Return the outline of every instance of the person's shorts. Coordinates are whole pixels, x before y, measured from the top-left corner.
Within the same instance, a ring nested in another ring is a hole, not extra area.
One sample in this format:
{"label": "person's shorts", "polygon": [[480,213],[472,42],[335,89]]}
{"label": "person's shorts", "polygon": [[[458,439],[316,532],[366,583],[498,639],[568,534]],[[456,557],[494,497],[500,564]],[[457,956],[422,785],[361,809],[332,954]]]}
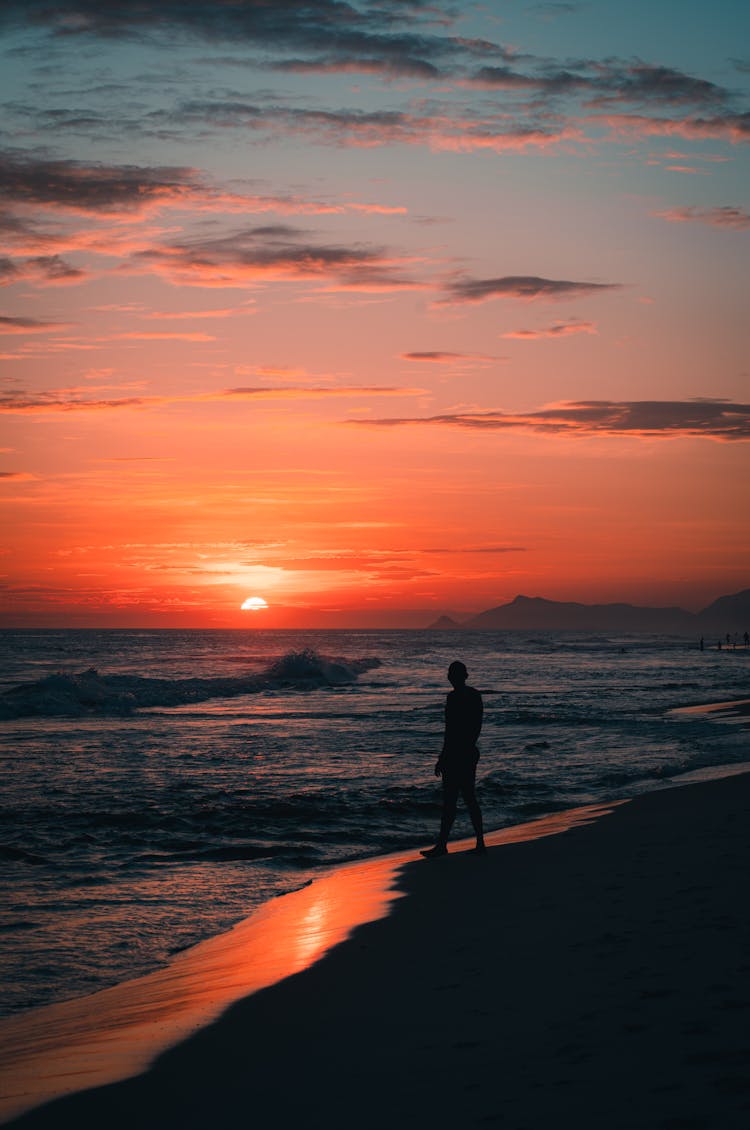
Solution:
{"label": "person's shorts", "polygon": [[478,754],[473,751],[467,755],[459,757],[445,757],[442,775],[444,785],[461,788],[465,786],[474,787],[477,764],[479,759]]}

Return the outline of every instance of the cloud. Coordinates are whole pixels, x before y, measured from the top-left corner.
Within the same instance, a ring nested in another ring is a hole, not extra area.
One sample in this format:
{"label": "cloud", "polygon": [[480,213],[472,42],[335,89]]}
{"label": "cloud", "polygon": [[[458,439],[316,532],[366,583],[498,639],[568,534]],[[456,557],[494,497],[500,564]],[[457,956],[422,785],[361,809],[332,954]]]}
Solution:
{"label": "cloud", "polygon": [[43,333],[68,328],[70,323],[47,321],[26,317],[0,316],[0,334],[4,335],[11,334],[20,334]]}
{"label": "cloud", "polygon": [[12,241],[14,245],[26,242],[32,242],[35,246],[39,236],[38,228],[26,218],[17,215],[1,206],[0,209],[0,232],[5,240]]}
{"label": "cloud", "polygon": [[467,546],[445,547],[423,549],[418,552],[439,555],[454,554],[502,554],[528,551],[528,547],[524,546],[510,545],[465,545]]}
{"label": "cloud", "polygon": [[[229,192],[211,183],[202,171],[190,167],[121,165],[64,160],[46,160],[25,152],[0,150],[0,232],[17,244],[24,243],[35,249],[49,246],[62,239],[81,249],[100,250],[113,242],[113,232],[90,232],[78,238],[54,236],[20,213],[30,209],[109,220],[132,221],[153,212],[170,209],[227,214],[267,213],[324,215],[363,214],[397,216],[408,214],[406,207],[358,200],[315,200],[297,194]],[[127,238],[130,229],[126,227],[118,238]]]}
{"label": "cloud", "polygon": [[197,174],[194,189],[184,204],[192,210],[242,214],[275,212],[291,215],[342,215],[352,213],[389,216],[400,216],[408,214],[408,208],[401,206],[380,204],[375,202],[323,200],[304,197],[297,194],[269,193],[264,194],[252,193],[228,192],[204,183]]}
{"label": "cloud", "polygon": [[691,139],[713,138],[726,140],[735,143],[750,141],[750,112],[737,112],[728,111],[708,117],[703,117],[696,115],[678,118],[651,117],[640,114],[616,114],[592,115],[592,120],[600,120],[617,132],[630,135],[678,136]]}
{"label": "cloud", "polygon": [[90,341],[72,338],[50,336],[52,337],[36,338],[32,341],[25,341],[16,348],[14,352],[6,352],[0,356],[5,360],[22,360],[37,359],[74,351],[95,351],[99,349],[98,339]]}
{"label": "cloud", "polygon": [[168,166],[147,167],[130,165],[108,165],[70,160],[44,160],[24,153],[0,152],[0,201],[16,205],[51,206],[84,214],[95,213],[119,214],[140,213],[150,206],[183,201],[196,191],[198,175],[194,169]]}
{"label": "cloud", "polygon": [[539,61],[536,71],[523,72],[506,65],[485,65],[474,72],[467,81],[471,85],[513,93],[534,93],[548,99],[570,96],[584,99],[589,106],[605,106],[609,105],[719,107],[729,104],[729,92],[715,84],[669,67],[636,61],[606,60],[583,60],[572,66],[558,67]]}
{"label": "cloud", "polygon": [[[324,109],[269,103],[267,94],[252,101],[241,95],[222,98],[195,98],[183,100],[170,109],[153,110],[139,119],[117,117],[117,110],[91,113],[83,123],[80,116],[59,111],[52,122],[49,110],[13,105],[16,116],[31,117],[37,130],[48,130],[58,137],[63,130],[91,139],[109,139],[113,133],[153,138],[158,141],[194,139],[201,131],[237,130],[278,139],[285,137],[345,148],[368,148],[393,145],[426,146],[435,151],[472,152],[520,152],[557,146],[563,142],[585,142],[581,127],[570,118],[552,113],[541,104],[508,112],[506,108],[418,104],[411,110],[383,110]],[[320,213],[355,210],[352,204],[272,195],[233,196],[205,186],[203,207],[208,210],[316,212]],[[143,206],[153,208],[159,200],[153,191]],[[179,185],[174,191],[174,206],[179,206]],[[363,202],[363,208],[380,211],[381,207]],[[168,184],[162,196],[169,202]],[[184,196],[189,198],[189,187],[184,187]],[[533,89],[537,82],[524,83]]]}
{"label": "cloud", "polygon": [[152,311],[145,312],[137,311],[142,318],[149,320],[166,321],[204,319],[222,319],[237,316],[251,316],[257,312],[254,308],[254,301],[250,300],[239,305],[230,307],[198,310]]}
{"label": "cloud", "polygon": [[479,55],[503,55],[500,46],[487,41],[435,33],[435,25],[449,26],[454,16],[450,8],[433,3],[393,0],[372,4],[341,3],[336,0],[276,0],[272,3],[230,0],[200,0],[188,4],[181,0],[162,0],[157,4],[120,4],[86,0],[5,0],[0,16],[0,26],[44,27],[61,38],[150,38],[157,41],[189,38],[256,49],[267,65],[289,69],[378,69],[390,75],[430,78],[440,74],[439,67]]}
{"label": "cloud", "polygon": [[[156,272],[178,283],[211,286],[245,286],[254,279],[326,279],[336,288],[376,291],[424,286],[403,271],[407,260],[387,254],[384,249],[361,244],[348,246],[315,244],[305,230],[282,223],[270,223],[219,236],[164,243],[164,231],[131,223],[154,208],[173,207],[199,213],[207,209],[232,213],[251,211],[258,206],[258,198],[218,193],[205,189],[197,173],[185,170],[181,189],[174,191],[176,180],[165,181],[163,168],[151,169],[120,166],[83,166],[76,162],[56,162],[51,174],[49,163],[29,159],[4,161],[0,153],[0,182],[5,171],[5,201],[20,209],[28,207],[88,215],[89,223],[80,231],[71,230],[69,223],[53,234],[5,212],[6,244],[15,254],[0,258],[0,286],[29,281],[45,284],[77,283],[91,276],[91,269],[71,264],[61,252],[78,252],[122,259],[130,255],[129,266]],[[283,206],[323,214],[360,213],[401,214],[405,209],[353,201],[338,204],[306,203],[300,198],[264,198],[262,207]],[[76,197],[76,185],[81,177],[87,187]],[[32,254],[42,250],[51,254]]]}
{"label": "cloud", "polygon": [[375,74],[384,77],[396,77],[426,80],[440,79],[443,75],[441,68],[425,59],[413,58],[406,56],[398,58],[379,58],[375,56],[369,56],[322,54],[313,59],[295,59],[285,60],[274,64],[273,69],[281,72],[302,74],[313,73],[340,73]]}
{"label": "cloud", "polygon": [[268,387],[246,386],[188,395],[137,396],[102,399],[94,399],[78,395],[83,389],[59,389],[46,392],[35,392],[16,389],[0,393],[0,414],[28,415],[33,414],[46,415],[157,408],[175,404],[218,403],[264,400],[301,400],[329,398],[411,397],[425,395],[425,389],[394,386],[338,386],[330,387],[288,386]]}
{"label": "cloud", "polygon": [[154,397],[150,398],[138,397],[122,398],[106,400],[85,400],[71,397],[67,398],[51,394],[17,393],[10,392],[0,394],[0,413],[24,415],[29,414],[51,414],[77,412],[91,412],[109,409],[121,409],[147,407],[167,403],[167,399]]}
{"label": "cloud", "polygon": [[374,290],[415,289],[426,285],[402,273],[405,261],[388,254],[385,249],[363,245],[329,245],[313,243],[306,231],[292,226],[277,224],[249,228],[214,238],[200,238],[158,246],[136,253],[131,261],[133,265],[147,267],[177,283],[202,286],[235,287],[272,280],[325,282],[335,289]]}
{"label": "cloud", "polygon": [[485,363],[505,360],[505,358],[482,354],[439,351],[416,351],[399,354],[401,359],[414,362],[447,365],[463,362],[474,363]]}
{"label": "cloud", "polygon": [[0,471],[0,483],[7,482],[16,482],[35,481],[37,477],[29,472],[21,471]]}
{"label": "cloud", "polygon": [[503,339],[526,340],[536,340],[542,338],[563,338],[583,333],[593,335],[597,333],[596,325],[592,322],[574,319],[564,322],[558,322],[546,327],[537,329],[522,329],[510,331],[500,335]]}
{"label": "cloud", "polygon": [[[196,213],[207,211],[232,214],[275,210],[291,213],[404,215],[406,208],[354,200],[341,202],[307,200],[297,195],[247,195],[223,192],[207,184],[199,170],[162,166],[150,167],[39,160],[28,154],[0,152],[0,208],[0,226],[16,254],[0,259],[0,285],[31,280],[46,283],[80,282],[91,273],[68,262],[61,253],[79,251],[112,257],[132,255],[131,266],[147,267],[177,282],[217,286],[246,285],[251,278],[325,278],[348,289],[386,290],[419,285],[403,273],[402,265],[381,249],[362,246],[313,245],[303,230],[284,224],[266,224],[225,236],[164,244],[162,232],[132,223],[152,211],[169,208]],[[69,222],[56,232],[46,231],[17,213],[30,208],[54,213],[57,218],[84,215],[91,221],[82,231],[71,230]]]}
{"label": "cloud", "polygon": [[407,397],[424,395],[426,390],[418,388],[410,388],[394,386],[346,386],[324,387],[297,386],[281,387],[250,387],[225,388],[219,395],[209,394],[198,399],[222,399],[226,398],[245,399],[284,399],[288,398],[301,399],[328,397],[353,397],[364,396]]}
{"label": "cloud", "polygon": [[653,213],[657,217],[673,222],[699,223],[736,230],[750,230],[750,211],[734,206],[718,206],[706,208],[694,207],[673,208]]}
{"label": "cloud", "polygon": [[[86,112],[13,103],[8,110],[18,117],[31,117],[37,127],[58,134],[65,129],[87,137],[136,134],[163,141],[206,130],[241,130],[245,133],[297,138],[341,147],[426,146],[437,151],[501,153],[555,147],[565,143],[589,143],[583,125],[603,120],[619,133],[748,138],[747,114],[738,111],[729,92],[711,82],[662,65],[634,60],[584,60],[564,66],[511,52],[495,44],[467,52],[466,41],[456,40],[465,57],[456,55],[445,75],[454,86],[487,89],[507,97],[478,107],[450,101],[414,101],[407,110],[390,109],[364,110],[293,105],[264,91],[252,97],[232,92],[223,97],[194,96],[138,116],[122,116],[118,105]],[[354,210],[395,211],[387,205],[306,199],[292,194],[231,194],[203,182],[197,170],[170,166],[150,170],[132,166],[112,167],[110,188],[124,209],[188,205],[214,211],[274,211],[310,214]],[[363,60],[334,56],[289,60],[270,65],[290,70],[366,70],[388,76],[395,68],[388,58]],[[61,178],[67,186],[86,173],[83,163],[47,161],[54,189]],[[97,197],[105,170],[92,166],[93,184],[81,207],[103,207]],[[647,110],[688,109],[694,114],[685,118],[648,116]],[[394,70],[435,71],[435,66],[402,61]],[[584,109],[632,108],[632,112],[581,115]],[[473,70],[462,62],[480,55],[485,64]],[[142,199],[139,205],[130,188],[142,178]],[[74,207],[75,193],[67,192],[68,207]],[[451,93],[444,82],[440,93]]]}
{"label": "cloud", "polygon": [[553,19],[559,16],[570,15],[574,14],[582,9],[583,5],[578,3],[552,2],[543,2],[530,5],[528,11],[538,15],[544,19]]}
{"label": "cloud", "polygon": [[0,285],[9,285],[29,280],[44,284],[67,284],[83,282],[88,276],[88,272],[73,266],[59,255],[44,255],[22,259],[0,258]]}
{"label": "cloud", "polygon": [[454,413],[422,418],[398,418],[374,420],[349,420],[351,424],[389,427],[410,426],[456,427],[469,430],[507,432],[516,431],[565,436],[629,436],[641,438],[701,437],[725,441],[750,439],[750,405],[711,398],[699,398],[686,401],[633,401],[629,402],[595,401],[565,402],[528,413],[516,414],[496,410]]}
{"label": "cloud", "polygon": [[139,340],[145,341],[160,340],[174,340],[194,342],[215,342],[217,337],[200,332],[151,332],[131,331],[118,333],[95,339],[97,341]]}
{"label": "cloud", "polygon": [[547,279],[535,276],[506,276],[495,278],[480,279],[467,276],[460,276],[447,284],[445,295],[440,304],[480,302],[496,298],[551,301],[592,295],[599,292],[620,289],[622,284]]}
{"label": "cloud", "polygon": [[327,110],[264,104],[239,98],[229,99],[195,99],[182,102],[167,118],[172,125],[193,130],[207,124],[212,130],[232,128],[306,138],[313,141],[345,147],[377,147],[387,145],[426,145],[435,150],[466,152],[485,150],[498,152],[523,151],[531,147],[543,148],[567,140],[582,140],[582,133],[578,127],[559,118],[535,112],[528,121],[519,121],[517,115],[509,116],[506,112],[484,113],[453,107],[439,107],[419,113],[394,110]]}
{"label": "cloud", "polygon": [[19,275],[20,269],[14,260],[7,257],[0,257],[0,286],[10,282],[14,282]]}
{"label": "cloud", "polygon": [[[183,46],[191,42],[222,45],[222,54],[192,60],[193,66],[252,68],[287,74],[329,73],[374,75],[386,81],[399,78],[432,85],[435,91],[454,93],[457,86],[492,90],[507,97],[490,105],[435,109],[415,101],[409,113],[383,109],[368,113],[344,108],[314,109],[309,105],[272,104],[268,91],[258,94],[255,103],[244,94],[188,99],[170,109],[133,107],[121,95],[122,86],[111,82],[65,91],[85,101],[81,106],[46,105],[43,109],[15,102],[6,109],[17,116],[31,114],[38,126],[56,134],[66,129],[87,137],[120,136],[133,132],[159,140],[180,137],[199,128],[239,128],[260,133],[303,136],[312,141],[345,146],[425,145],[437,150],[510,152],[587,141],[578,120],[582,108],[630,108],[628,131],[661,132],[748,139],[747,115],[737,109],[733,92],[709,80],[664,63],[632,58],[583,58],[561,61],[522,52],[498,42],[455,34],[465,13],[452,0],[349,0],[197,0],[131,4],[84,0],[5,0],[0,9],[0,28],[53,36],[60,48],[86,40],[133,41]],[[547,20],[581,11],[586,6],[573,3],[536,3],[525,10]],[[183,170],[166,168],[162,192],[180,195],[186,188]],[[647,111],[686,110],[697,116],[683,119],[649,118]],[[160,189],[149,183],[145,195],[153,197]],[[263,210],[263,197],[257,197],[256,208]],[[747,64],[741,60],[734,63],[741,71]],[[283,210],[283,201],[268,204]]]}
{"label": "cloud", "polygon": [[[99,0],[5,0],[0,11],[0,26],[45,29],[61,40],[92,38],[164,41],[189,40],[236,45],[245,51],[244,57],[218,60],[245,66],[249,63],[288,73],[360,73],[429,81],[466,76],[477,59],[490,65],[473,76],[475,81],[509,87],[499,71],[520,59],[519,53],[496,42],[452,34],[461,9],[449,3],[391,0],[381,3],[342,3],[337,0],[277,0],[273,3],[230,0],[162,0],[157,4],[103,3]],[[723,100],[727,93],[712,83],[680,72],[672,67],[635,60],[579,60],[566,71],[556,70],[545,58],[522,57],[535,71],[524,80],[544,95],[579,90],[609,101],[706,104]],[[528,9],[544,19],[580,11],[578,3],[539,3]],[[215,67],[217,60],[208,58],[204,62]],[[76,114],[86,120],[86,110]]]}
{"label": "cloud", "polygon": [[597,64],[595,77],[591,78],[590,89],[595,95],[592,105],[604,105],[609,103],[656,104],[711,106],[725,104],[729,92],[709,81],[695,77],[667,66],[649,64],[639,61],[629,65],[615,64]]}

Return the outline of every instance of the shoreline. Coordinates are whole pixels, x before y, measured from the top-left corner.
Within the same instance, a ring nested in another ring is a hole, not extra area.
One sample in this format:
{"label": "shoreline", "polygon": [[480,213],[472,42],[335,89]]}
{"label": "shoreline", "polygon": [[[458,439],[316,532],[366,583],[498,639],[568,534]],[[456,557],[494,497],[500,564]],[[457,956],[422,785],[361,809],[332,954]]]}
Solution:
{"label": "shoreline", "polygon": [[[434,863],[417,862],[416,851],[341,866],[305,888],[273,900],[226,934],[208,940],[177,956],[168,968],[88,997],[9,1018],[0,1027],[12,1049],[6,1064],[17,1085],[15,1098],[4,1107],[4,1119],[25,1109],[30,1112],[16,1121],[19,1126],[93,1126],[103,1121],[115,1126],[129,1124],[118,1114],[123,1095],[148,1095],[148,1104],[161,1113],[150,1121],[137,1113],[141,1126],[201,1126],[216,1118],[205,1110],[217,1070],[223,1082],[215,1084],[217,1102],[228,1087],[238,1103],[241,1078],[235,1075],[229,1085],[224,1077],[224,1059],[233,1060],[232,1049],[249,1041],[266,1066],[247,1093],[251,1109],[255,1109],[255,1089],[263,1085],[268,1117],[273,1116],[273,1096],[268,1094],[267,1076],[283,1086],[278,1062],[269,1063],[258,1034],[271,1028],[275,1037],[299,1045],[298,1028],[310,1026],[310,999],[294,995],[306,979],[328,983],[322,998],[341,1009],[340,968],[348,969],[348,992],[356,997],[367,979],[367,961],[360,951],[372,951],[373,930],[398,959],[403,942],[412,943],[414,930],[425,928],[413,919],[421,913],[438,922],[456,953],[473,949],[459,924],[441,921],[441,888],[447,880],[451,897],[466,901],[465,885],[497,880],[497,895],[507,899],[509,886],[518,898],[524,894],[518,875],[525,872],[550,895],[556,895],[575,918],[592,910],[591,906],[575,909],[577,891],[571,889],[572,873],[558,874],[559,894],[550,887],[561,857],[569,857],[572,845],[591,843],[591,851],[578,849],[577,880],[585,879],[604,842],[611,841],[618,825],[636,820],[645,809],[685,807],[674,798],[679,794],[701,795],[719,790],[731,805],[750,798],[748,767],[731,766],[731,781],[721,777],[691,785],[676,780],[631,800],[587,807],[490,834],[491,849],[487,860],[466,856],[460,849],[472,841],[453,842],[450,856]],[[538,933],[516,915],[512,927],[480,898],[474,911],[488,928],[535,951],[539,945]],[[184,1076],[185,1064],[192,1064],[187,1076],[205,1077],[199,1087],[204,1121],[191,1121],[192,1105],[184,1106],[174,1073]],[[478,972],[458,967],[441,990],[447,1005],[453,992],[469,991]],[[597,945],[615,946],[618,935],[604,910]],[[325,1037],[342,1055],[341,1034],[328,1016],[323,1023]],[[306,1055],[320,1056],[309,1049],[299,1058],[288,1049],[284,1054],[296,1071]],[[428,939],[418,958],[435,970]],[[67,1090],[80,1092],[48,1106],[36,1106]],[[566,835],[531,840],[529,830],[546,837],[562,830],[568,819]],[[547,922],[543,933],[561,929],[558,916]],[[549,911],[526,906],[537,923]],[[434,1073],[438,1089],[442,1072],[426,1063],[420,1070]],[[398,996],[411,988],[403,983],[390,1005],[398,1014]],[[203,1071],[195,1062],[196,1046],[204,1047]],[[346,905],[346,922],[334,912],[338,895],[339,907]],[[666,828],[664,814],[656,820],[662,839]],[[73,1029],[58,1026],[66,1011]],[[453,1048],[476,1044],[471,1039],[448,1045]],[[404,935],[403,920],[411,919],[410,934]],[[396,968],[392,980],[403,980],[404,971]],[[386,975],[383,993],[395,988]],[[119,1078],[127,1081],[105,1086],[101,1083]],[[629,848],[620,835],[619,853]],[[694,1123],[713,1130],[719,1123]],[[153,1067],[138,1076],[159,1053]],[[385,1023],[382,1035],[387,1040],[390,1027]],[[575,944],[585,947],[589,939],[583,937]],[[635,841],[628,851],[640,855]],[[504,990],[514,989],[512,975]],[[297,913],[296,927],[288,913]],[[248,967],[254,983],[248,986]],[[475,1007],[477,1017],[487,1010]],[[216,1054],[216,1040],[224,1050]],[[137,986],[147,990],[138,997]],[[300,934],[299,921],[307,922]]]}
{"label": "shoreline", "polygon": [[[19,982],[16,993],[10,993],[11,1002],[22,1006],[0,1019],[0,1028],[12,1018],[28,1015],[30,1011],[77,999],[81,993],[90,994],[112,988],[159,970],[172,962],[173,956],[229,930],[279,895],[290,891],[290,884],[286,872],[275,888],[264,893],[264,901],[248,908],[246,899],[232,907],[232,912],[214,916],[219,921],[209,921],[198,915],[200,927],[182,931],[179,945],[159,945],[158,957],[135,962],[121,962],[112,967],[108,966],[106,954],[102,951],[105,973],[100,964],[88,980],[61,979],[60,971],[53,977],[54,966],[50,966],[50,977],[33,1000],[27,992],[21,997],[21,985],[25,985],[24,956],[20,948],[9,951],[9,964],[18,966]],[[747,718],[750,699],[715,699],[702,704],[661,706],[666,715],[683,716],[684,720],[702,715],[711,728],[732,736],[727,754],[732,760],[714,756],[719,752],[708,745],[713,754],[708,765],[700,755],[690,760],[699,767],[689,771],[692,780],[701,780],[733,771],[743,718]],[[632,764],[627,771],[600,782],[598,787],[584,789],[575,796],[563,799],[570,805],[627,799],[641,792],[662,788],[675,778],[675,769],[657,766],[655,772],[634,773]],[[517,805],[518,811],[495,811],[487,822],[490,827],[508,827],[507,820],[526,821],[547,810],[554,811],[559,799],[551,795],[547,804]],[[334,867],[345,866],[345,862],[365,862],[381,856],[348,851],[340,863],[322,861],[312,870],[291,876],[291,880],[302,886],[312,874],[316,883]],[[196,909],[201,909],[194,892],[189,892],[181,907],[183,923],[191,923]],[[408,842],[417,843],[426,828],[416,826]],[[8,889],[9,903],[14,902],[15,893]],[[379,850],[374,842],[368,851]],[[390,851],[404,849],[385,848]]]}
{"label": "shoreline", "polygon": [[685,715],[717,715],[723,720],[745,719],[750,717],[750,699],[731,699],[717,702],[673,708],[670,713]]}
{"label": "shoreline", "polygon": [[[29,1010],[0,1020],[0,1123],[63,1096],[132,1078],[144,1071],[160,1055],[219,1018],[229,1006],[314,965],[333,948],[350,938],[356,928],[387,916],[393,903],[404,895],[397,888],[397,875],[405,865],[422,861],[416,849],[337,865],[302,887],[271,899],[227,931],[182,950],[164,967],[92,994]],[[573,808],[488,833],[485,839],[490,846],[527,842],[558,834],[600,818],[625,800]],[[465,839],[452,842],[452,854],[464,852],[474,841]]]}

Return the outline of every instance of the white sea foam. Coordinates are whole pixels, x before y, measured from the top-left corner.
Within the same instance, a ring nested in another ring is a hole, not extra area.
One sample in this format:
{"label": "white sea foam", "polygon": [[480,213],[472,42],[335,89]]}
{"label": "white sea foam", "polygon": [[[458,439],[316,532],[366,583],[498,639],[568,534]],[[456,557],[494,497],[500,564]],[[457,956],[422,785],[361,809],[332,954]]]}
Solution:
{"label": "white sea foam", "polygon": [[93,667],[77,673],[58,672],[12,688],[0,695],[0,720],[30,716],[81,716],[93,714],[130,714],[140,707],[175,706],[221,698],[230,698],[283,688],[309,689],[313,687],[342,686],[355,682],[360,674],[382,665],[378,658],[349,659],[326,657],[310,649],[288,652],[258,674],[230,677],[223,676],[170,679],[135,675],[101,674]]}

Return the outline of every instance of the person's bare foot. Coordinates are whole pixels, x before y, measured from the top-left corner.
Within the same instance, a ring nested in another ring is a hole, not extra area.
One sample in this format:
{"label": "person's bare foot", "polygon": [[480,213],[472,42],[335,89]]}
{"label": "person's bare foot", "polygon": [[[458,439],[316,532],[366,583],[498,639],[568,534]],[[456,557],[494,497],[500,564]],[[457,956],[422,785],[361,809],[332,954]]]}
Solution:
{"label": "person's bare foot", "polygon": [[425,858],[430,859],[437,858],[448,854],[447,848],[444,846],[439,844],[429,849],[420,850],[420,854]]}
{"label": "person's bare foot", "polygon": [[470,849],[470,853],[483,856],[487,854],[487,850],[486,846],[483,842],[481,843],[477,843],[474,848]]}

